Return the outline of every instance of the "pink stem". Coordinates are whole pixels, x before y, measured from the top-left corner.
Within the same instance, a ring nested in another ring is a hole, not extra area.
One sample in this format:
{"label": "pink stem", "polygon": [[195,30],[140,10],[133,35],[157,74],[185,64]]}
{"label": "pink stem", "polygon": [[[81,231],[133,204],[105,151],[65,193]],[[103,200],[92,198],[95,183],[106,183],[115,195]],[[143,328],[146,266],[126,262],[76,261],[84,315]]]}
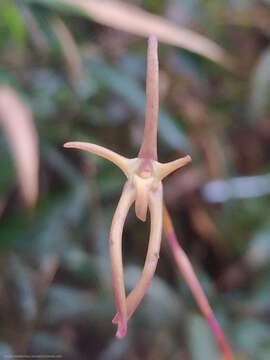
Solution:
{"label": "pink stem", "polygon": [[225,337],[216,319],[214,314],[202,289],[198,281],[191,264],[187,256],[184,251],[179,244],[172,224],[171,219],[166,207],[164,204],[163,211],[163,224],[165,233],[174,257],[177,264],[198,305],[208,324],[219,347],[222,354],[223,354],[224,360],[234,360],[233,355]]}

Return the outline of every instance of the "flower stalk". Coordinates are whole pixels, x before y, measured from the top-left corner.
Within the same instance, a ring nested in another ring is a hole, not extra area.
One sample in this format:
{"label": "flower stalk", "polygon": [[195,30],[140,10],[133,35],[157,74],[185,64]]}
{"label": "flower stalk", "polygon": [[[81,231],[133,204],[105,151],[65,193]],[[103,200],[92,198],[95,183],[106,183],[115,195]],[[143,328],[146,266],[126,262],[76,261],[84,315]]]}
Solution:
{"label": "flower stalk", "polygon": [[164,231],[173,255],[176,263],[192,293],[196,301],[198,306],[206,320],[215,339],[225,360],[233,360],[233,356],[231,350],[223,333],[218,323],[206,297],[201,287],[191,264],[187,256],[178,241],[175,232],[170,216],[167,209],[165,205],[163,205],[163,225]]}

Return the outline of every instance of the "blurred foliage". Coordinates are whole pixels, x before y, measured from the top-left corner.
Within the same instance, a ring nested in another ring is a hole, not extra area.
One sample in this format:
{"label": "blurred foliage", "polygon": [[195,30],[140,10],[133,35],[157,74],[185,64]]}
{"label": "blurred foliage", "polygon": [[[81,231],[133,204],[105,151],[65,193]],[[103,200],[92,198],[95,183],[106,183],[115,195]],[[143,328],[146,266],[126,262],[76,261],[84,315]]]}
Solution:
{"label": "blurred foliage", "polygon": [[[51,1],[1,0],[0,5],[0,85],[9,84],[32,109],[40,141],[40,190],[37,208],[26,212],[19,194],[15,168],[5,136],[0,133],[0,214],[1,218],[0,235],[0,359],[10,357],[14,354],[41,355],[62,355],[62,359],[154,359],[213,360],[218,358],[216,345],[186,286],[178,273],[164,242],[157,273],[145,299],[129,323],[128,336],[122,341],[115,340],[112,322],[114,307],[107,245],[110,223],[124,179],[118,170],[104,160],[79,152],[63,149],[62,144],[69,140],[89,141],[105,146],[128,156],[135,156],[143,131],[146,40],[141,38],[94,23],[69,7],[53,6]],[[181,241],[191,260],[238,360],[266,360],[270,358],[269,284],[270,270],[270,195],[256,196],[256,182],[238,188],[229,199],[217,200],[213,191],[211,203],[204,194],[203,188],[213,180],[222,178],[228,180],[240,176],[255,176],[255,180],[270,170],[270,62],[269,45],[270,23],[270,2],[255,0],[220,1],[138,0],[133,4],[213,39],[235,58],[238,70],[230,72],[202,57],[163,43],[159,44],[161,105],[159,131],[159,155],[162,162],[187,153],[192,154],[193,162],[189,168],[171,176],[165,186],[165,197]],[[148,226],[136,221],[133,212],[128,219],[124,233],[124,253],[127,289],[131,289],[138,278],[146,250]]]}

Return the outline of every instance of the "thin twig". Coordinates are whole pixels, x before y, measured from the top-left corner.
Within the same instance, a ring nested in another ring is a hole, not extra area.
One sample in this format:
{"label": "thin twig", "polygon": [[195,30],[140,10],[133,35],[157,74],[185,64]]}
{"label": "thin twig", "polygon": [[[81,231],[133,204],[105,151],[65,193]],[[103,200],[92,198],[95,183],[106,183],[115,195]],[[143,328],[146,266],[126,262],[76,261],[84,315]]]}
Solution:
{"label": "thin twig", "polygon": [[198,306],[206,320],[218,345],[223,356],[224,360],[233,360],[234,358],[232,352],[228,343],[218,323],[206,297],[201,287],[190,262],[187,256],[177,240],[177,239],[170,216],[167,209],[165,205],[163,207],[163,225],[165,233],[177,265],[180,270],[196,301]]}

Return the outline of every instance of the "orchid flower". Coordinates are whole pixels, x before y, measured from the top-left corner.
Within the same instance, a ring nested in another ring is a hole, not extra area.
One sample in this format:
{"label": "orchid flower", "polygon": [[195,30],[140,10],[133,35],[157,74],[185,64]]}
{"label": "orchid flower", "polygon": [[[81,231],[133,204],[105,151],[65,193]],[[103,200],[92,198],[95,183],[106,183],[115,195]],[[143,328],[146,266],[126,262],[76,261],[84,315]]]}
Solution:
{"label": "orchid flower", "polygon": [[[117,313],[113,320],[118,327],[116,335],[119,338],[125,337],[127,329],[127,322],[140,303],[150,284],[155,272],[159,256],[162,231],[163,191],[161,181],[171,173],[185,165],[191,161],[190,156],[186,156],[177,160],[164,164],[157,161],[157,133],[159,96],[158,73],[157,39],[153,35],[148,40],[147,63],[145,127],[142,144],[137,158],[128,159],[108,149],[94,144],[82,142],[67,142],[63,147],[85,150],[105,158],[112,162],[116,165],[123,171],[127,178],[122,194],[113,218],[110,233],[110,255],[113,285]],[[126,298],[123,269],[122,252],[122,236],[123,228],[129,209],[134,202],[136,216],[141,220],[145,222],[148,208],[151,216],[151,226],[149,242],[145,263],[142,272],[141,276],[136,286]]]}
{"label": "orchid flower", "polygon": [[[82,142],[69,142],[63,145],[67,148],[74,148],[88,151],[105,158],[117,165],[124,173],[127,178],[121,197],[113,217],[110,233],[110,255],[113,285],[117,313],[113,319],[113,323],[117,325],[116,337],[121,338],[125,336],[127,329],[127,322],[139,305],[152,281],[158,262],[163,228],[177,264],[191,291],[210,327],[223,355],[225,360],[234,360],[229,346],[218,324],[190,263],[186,255],[177,240],[169,214],[163,202],[162,180],[171,173],[187,164],[191,161],[191,157],[187,156],[164,164],[159,162],[157,158],[157,133],[159,96],[158,95],[158,70],[157,39],[152,35],[148,41],[146,88],[146,99],[145,126],[142,144],[136,158],[128,159],[108,149],[94,144]],[[123,228],[129,209],[135,202],[135,213],[140,220],[145,221],[149,209],[151,225],[147,254],[141,276],[136,286],[126,298],[122,256],[122,236]]]}

